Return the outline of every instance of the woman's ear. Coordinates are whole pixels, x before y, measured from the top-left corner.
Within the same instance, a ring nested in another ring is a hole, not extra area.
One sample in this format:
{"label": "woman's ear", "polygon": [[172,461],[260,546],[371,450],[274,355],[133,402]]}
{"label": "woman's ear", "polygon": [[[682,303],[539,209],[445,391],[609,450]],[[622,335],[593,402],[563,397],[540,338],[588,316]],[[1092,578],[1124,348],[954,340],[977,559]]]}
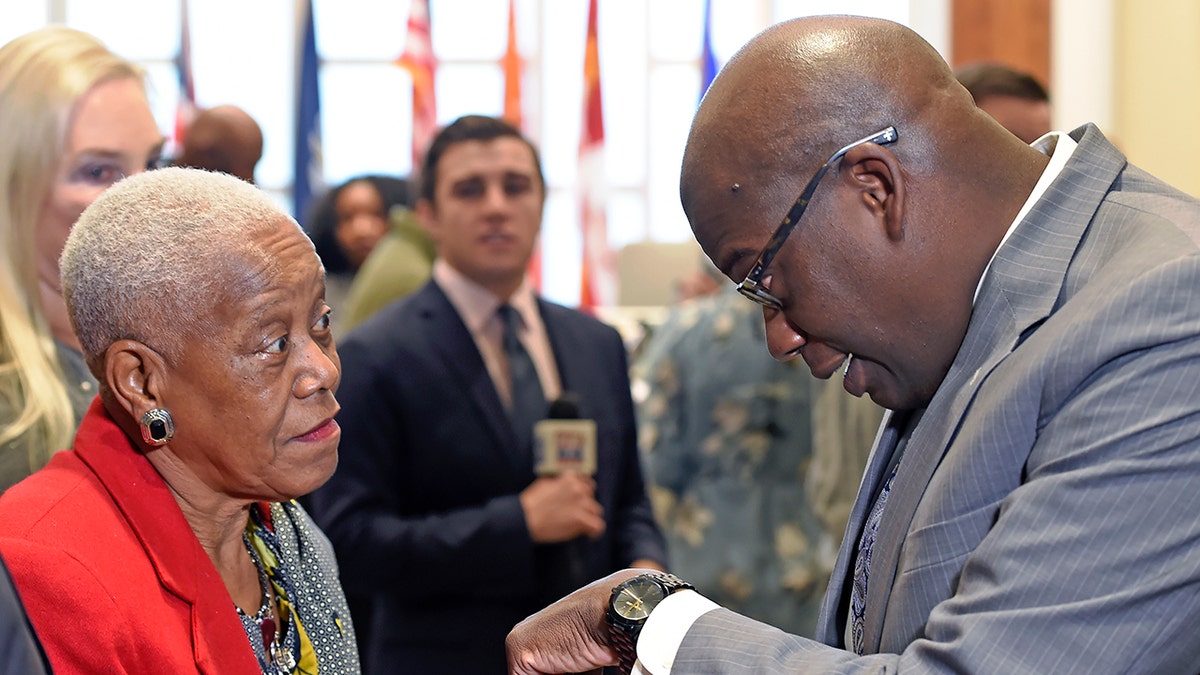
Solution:
{"label": "woman's ear", "polygon": [[888,238],[894,241],[903,240],[904,177],[900,170],[898,159],[887,149],[875,144],[866,144],[850,150],[842,160],[842,169],[840,173],[858,193],[863,204],[881,223]]}
{"label": "woman's ear", "polygon": [[166,406],[164,399],[166,386],[166,362],[158,352],[141,342],[130,339],[121,339],[111,344],[106,351],[104,376],[114,402],[126,411],[132,419],[139,420],[149,410]]}

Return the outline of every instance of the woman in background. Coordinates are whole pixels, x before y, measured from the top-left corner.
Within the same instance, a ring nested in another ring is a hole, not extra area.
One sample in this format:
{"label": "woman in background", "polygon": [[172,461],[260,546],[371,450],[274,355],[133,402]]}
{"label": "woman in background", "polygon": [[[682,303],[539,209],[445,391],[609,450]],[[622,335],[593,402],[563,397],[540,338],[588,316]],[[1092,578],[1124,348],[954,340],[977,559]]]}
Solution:
{"label": "woman in background", "polygon": [[97,383],[87,369],[70,326],[59,283],[58,257],[77,217],[105,188],[122,178],[159,165],[164,139],[157,127],[146,98],[143,72],[138,66],[111,53],[96,37],[57,25],[22,35],[0,48],[0,118],[5,126],[0,138],[0,493],[46,463],[53,451],[69,446],[82,415],[96,392]]}
{"label": "woman in background", "polygon": [[393,207],[411,207],[408,182],[401,178],[379,175],[364,175],[352,178],[331,189],[322,196],[311,210],[306,228],[326,271],[327,279],[327,299],[334,310],[335,328],[340,332],[345,302],[353,279],[369,255],[392,228],[391,219]]}

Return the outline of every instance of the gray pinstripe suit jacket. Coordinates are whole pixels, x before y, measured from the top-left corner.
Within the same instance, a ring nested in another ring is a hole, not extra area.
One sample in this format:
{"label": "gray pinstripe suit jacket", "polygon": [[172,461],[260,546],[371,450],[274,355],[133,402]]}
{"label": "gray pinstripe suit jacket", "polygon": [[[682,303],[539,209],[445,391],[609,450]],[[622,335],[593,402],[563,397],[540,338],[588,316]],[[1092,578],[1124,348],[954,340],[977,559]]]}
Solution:
{"label": "gray pinstripe suit jacket", "polygon": [[846,600],[857,538],[903,426],[902,414],[890,419],[876,443],[826,597],[815,640],[792,636],[724,610],[711,611],[692,627],[677,655],[675,673],[763,672],[1182,673],[1200,670],[1200,203],[1126,163],[1125,157],[1090,124],[1071,133],[1080,143],[1063,172],[999,251],[981,291],[963,343],[947,376],[911,435],[879,529],[868,590],[864,658],[842,650]]}

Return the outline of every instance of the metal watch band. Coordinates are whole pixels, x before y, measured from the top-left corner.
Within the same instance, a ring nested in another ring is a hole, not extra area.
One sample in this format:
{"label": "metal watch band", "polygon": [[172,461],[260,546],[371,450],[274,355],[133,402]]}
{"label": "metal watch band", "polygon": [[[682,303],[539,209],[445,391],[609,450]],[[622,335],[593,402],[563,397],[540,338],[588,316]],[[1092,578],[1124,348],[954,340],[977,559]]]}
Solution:
{"label": "metal watch band", "polygon": [[[611,645],[618,658],[618,669],[625,675],[630,674],[637,659],[636,649],[637,639],[645,622],[632,626],[627,626],[609,620]],[[614,588],[614,593],[626,583],[640,577],[651,577],[663,584],[665,597],[679,590],[694,589],[694,586],[669,573],[663,572],[651,572],[633,577]]]}

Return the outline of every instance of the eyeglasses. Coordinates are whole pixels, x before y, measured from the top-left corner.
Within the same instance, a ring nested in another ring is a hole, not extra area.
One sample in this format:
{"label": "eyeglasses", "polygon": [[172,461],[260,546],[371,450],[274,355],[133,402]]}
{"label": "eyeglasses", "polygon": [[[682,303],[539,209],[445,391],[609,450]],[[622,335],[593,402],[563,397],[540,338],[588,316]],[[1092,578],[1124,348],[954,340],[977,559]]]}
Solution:
{"label": "eyeglasses", "polygon": [[772,236],[745,278],[736,288],[744,296],[762,305],[775,309],[782,309],[782,303],[767,290],[762,284],[763,275],[792,231],[807,207],[819,182],[833,164],[852,149],[860,145],[871,143],[882,145],[890,144],[897,140],[898,134],[894,126],[889,126],[883,130],[849,144],[836,151],[819,169],[807,185]]}

